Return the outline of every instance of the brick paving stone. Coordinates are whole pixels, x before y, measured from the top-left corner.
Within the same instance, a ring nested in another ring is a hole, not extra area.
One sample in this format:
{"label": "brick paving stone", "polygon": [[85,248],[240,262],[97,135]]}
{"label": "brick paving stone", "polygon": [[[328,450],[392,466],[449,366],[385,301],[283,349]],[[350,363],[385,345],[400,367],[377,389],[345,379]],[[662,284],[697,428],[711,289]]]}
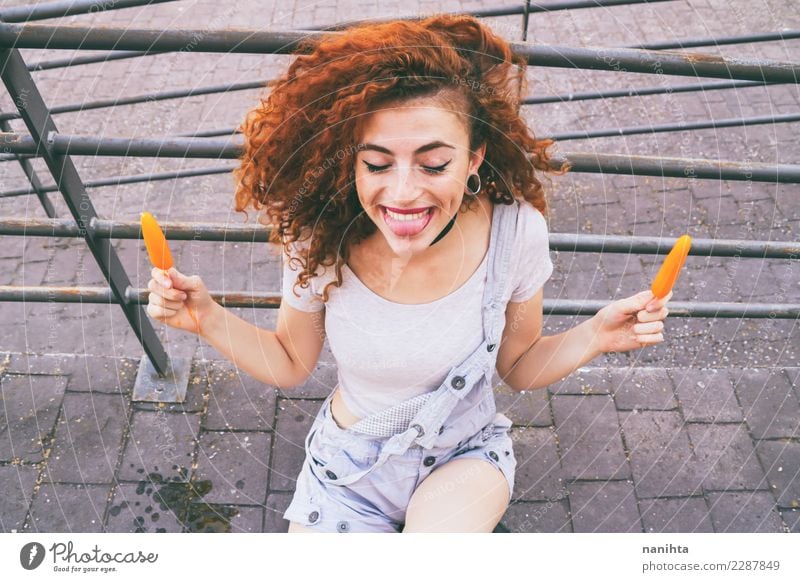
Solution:
{"label": "brick paving stone", "polygon": [[615,402],[618,410],[670,410],[678,407],[674,395],[673,384],[664,368],[633,368],[631,369],[610,369],[611,381]]}
{"label": "brick paving stone", "polygon": [[703,497],[693,497],[644,499],[639,502],[642,519],[646,533],[710,533],[714,532],[707,505]]}
{"label": "brick paving stone", "polygon": [[230,371],[211,374],[209,381],[208,413],[203,422],[203,427],[209,430],[235,429],[240,430],[270,430],[274,423],[277,389],[258,381],[244,373],[237,374],[235,367],[231,364]]}
{"label": "brick paving stone", "polygon": [[511,503],[501,521],[504,526],[513,533],[572,533],[572,525],[569,514],[569,507],[567,499],[542,502],[528,502],[516,501]]}
{"label": "brick paving stone", "polygon": [[548,400],[547,391],[542,389],[527,391],[514,391],[506,385],[502,384],[495,387],[495,398],[497,411],[506,415],[514,425],[525,426],[548,426],[552,425]]}
{"label": "brick paving stone", "polygon": [[196,478],[212,482],[212,488],[204,497],[204,502],[215,503],[255,505],[264,503],[267,489],[267,478],[270,454],[271,435],[267,433],[244,432],[234,433],[205,433],[200,436],[200,445],[198,450]]}
{"label": "brick paving stone", "polygon": [[768,492],[752,491],[742,492],[712,492],[707,494],[710,508],[711,518],[716,532],[725,533],[758,533],[781,532],[785,530],[779,513],[775,506],[774,497]]}
{"label": "brick paving stone", "polygon": [[133,358],[117,358],[82,354],[68,362],[68,366],[63,366],[70,377],[67,387],[68,391],[126,394],[132,392],[136,376],[138,361]]}
{"label": "brick paving stone", "polygon": [[209,503],[189,503],[186,524],[186,531],[197,533],[233,533],[238,532],[261,533],[263,518],[263,508],[259,507],[243,506]]}
{"label": "brick paving stone", "polygon": [[800,533],[800,509],[796,509],[794,510],[781,510],[780,513],[783,520],[786,524],[789,532],[794,533]]}
{"label": "brick paving stone", "polygon": [[558,382],[547,387],[551,394],[575,394],[579,395],[588,394],[610,394],[612,389],[611,382],[611,376],[607,368],[601,367],[594,367],[590,368],[580,368],[565,378]]}
{"label": "brick paving stone", "polygon": [[31,507],[31,517],[26,525],[26,531],[59,533],[60,532],[101,532],[105,509],[111,485],[55,484],[43,482]]}
{"label": "brick paving stone", "polygon": [[309,400],[291,400],[280,398],[278,402],[278,408],[270,469],[269,486],[270,491],[294,491],[296,478],[300,471],[305,455],[304,443],[314,419],[321,405],[321,401]]}
{"label": "brick paving stone", "polygon": [[800,436],[800,404],[786,376],[779,370],[751,369],[741,371],[735,378],[735,389],[742,406],[745,418],[754,438],[758,439]]}
{"label": "brick paving stone", "polygon": [[599,481],[597,482],[571,482],[568,486],[573,528],[576,533],[596,533],[617,532],[642,533],[642,524],[637,506],[633,485],[630,481]]}
{"label": "brick paving stone", "polygon": [[8,352],[7,356],[9,360],[5,367],[5,371],[12,374],[17,374],[70,375],[75,364],[74,363],[80,356],[76,354],[52,354],[18,353]]}
{"label": "brick paving stone", "polygon": [[743,415],[733,388],[733,383],[729,374],[726,370],[706,370],[673,368],[668,371],[674,384],[677,397],[680,403],[684,419],[688,422],[738,422],[743,420]]}
{"label": "brick paving stone", "polygon": [[284,533],[288,531],[289,524],[288,520],[283,519],[283,514],[290,503],[292,498],[292,493],[270,493],[267,497],[265,507],[264,532],[275,533]]}
{"label": "brick paving stone", "polygon": [[133,416],[118,476],[120,480],[128,481],[141,480],[145,475],[156,474],[166,480],[176,477],[185,479],[190,472],[196,448],[200,426],[200,415],[194,414],[136,411]]}
{"label": "brick paving stone", "polygon": [[620,413],[622,421],[621,425],[629,455],[638,497],[649,498],[668,496],[689,496],[700,492],[701,478],[697,470],[687,434],[678,413],[673,411],[645,411]]}
{"label": "brick paving stone", "polygon": [[55,434],[55,444],[46,466],[46,479],[53,482],[86,483],[94,483],[98,484],[111,482],[118,463],[123,433],[128,423],[128,400],[123,396],[110,394],[68,393],[64,396],[63,409]]}
{"label": "brick paving stone", "polygon": [[34,463],[39,462],[44,458],[45,450],[51,446],[51,436],[64,395],[67,381],[65,376],[13,375],[0,376],[0,461],[12,461],[16,459]]}
{"label": "brick paving stone", "polygon": [[703,485],[706,489],[722,490],[727,489],[767,489],[767,484],[764,472],[755,453],[752,442],[744,426],[740,424],[713,425],[709,424],[688,424],[687,428],[697,460],[697,471],[702,475]]}
{"label": "brick paving stone", "polygon": [[21,531],[25,520],[32,497],[34,487],[39,471],[36,467],[25,465],[6,465],[0,467],[0,489],[3,493],[0,497],[0,532],[7,533]]}
{"label": "brick paving stone", "polygon": [[618,479],[630,477],[630,468],[624,452],[618,425],[617,413],[612,399],[608,395],[584,396],[555,395],[552,400],[553,410],[564,472],[567,477],[582,479]]}
{"label": "brick paving stone", "polygon": [[186,483],[172,483],[141,481],[137,483],[122,483],[115,489],[113,498],[109,506],[105,531],[121,533],[145,533],[149,532],[166,533],[179,533],[184,530],[183,522],[187,511],[188,497],[185,492]]}
{"label": "brick paving stone", "polygon": [[515,474],[514,499],[527,500],[549,500],[562,498],[565,494],[564,483],[565,477],[558,458],[555,436],[551,428],[526,427],[512,428],[510,433],[513,443],[514,453],[517,463]]}
{"label": "brick paving stone", "polygon": [[800,442],[785,440],[761,441],[756,443],[755,448],[767,475],[771,490],[777,498],[779,507],[792,508],[800,508]]}

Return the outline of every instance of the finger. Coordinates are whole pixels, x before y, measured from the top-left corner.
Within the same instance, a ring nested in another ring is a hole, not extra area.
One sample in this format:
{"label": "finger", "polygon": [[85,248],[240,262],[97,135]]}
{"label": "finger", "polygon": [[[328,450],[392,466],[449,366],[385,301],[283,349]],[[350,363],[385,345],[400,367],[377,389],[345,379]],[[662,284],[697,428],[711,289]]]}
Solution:
{"label": "finger", "polygon": [[657,334],[645,335],[637,336],[637,341],[642,344],[647,345],[659,343],[664,341],[663,334],[659,333]]}
{"label": "finger", "polygon": [[183,301],[187,299],[187,294],[180,290],[174,289],[167,289],[155,279],[151,279],[148,284],[148,288],[154,293],[171,301]]}
{"label": "finger", "polygon": [[660,310],[671,298],[674,292],[671,289],[667,295],[660,299],[656,299],[648,303],[645,309],[650,312],[656,312]]}
{"label": "finger", "polygon": [[647,310],[642,310],[637,313],[637,321],[644,323],[665,319],[668,315],[669,311],[667,307],[662,307],[659,311],[651,313],[646,311]]}
{"label": "finger", "polygon": [[176,315],[177,311],[170,309],[166,309],[154,304],[149,304],[146,309],[147,314],[154,319],[159,320],[163,320],[168,319],[175,315]]}
{"label": "finger", "polygon": [[664,325],[662,321],[656,321],[654,322],[637,324],[633,326],[633,332],[639,335],[655,334],[663,331]]}
{"label": "finger", "polygon": [[154,305],[159,307],[168,309],[173,310],[180,310],[184,305],[184,301],[172,301],[154,292],[151,292],[148,298],[148,304]]}

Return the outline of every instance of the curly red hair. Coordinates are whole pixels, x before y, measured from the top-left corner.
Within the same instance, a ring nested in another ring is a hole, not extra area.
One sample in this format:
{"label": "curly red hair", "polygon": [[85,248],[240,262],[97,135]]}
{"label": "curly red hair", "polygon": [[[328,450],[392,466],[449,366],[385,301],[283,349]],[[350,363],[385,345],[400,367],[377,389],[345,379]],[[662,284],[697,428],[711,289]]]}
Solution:
{"label": "curly red hair", "polygon": [[378,229],[361,207],[355,187],[354,160],[358,135],[367,113],[385,104],[412,98],[434,96],[459,104],[470,125],[470,150],[487,143],[484,161],[477,172],[492,203],[512,204],[515,197],[524,198],[544,214],[547,210],[544,191],[536,171],[558,173],[548,166],[550,140],[536,139],[519,114],[520,99],[525,87],[526,59],[513,54],[509,44],[474,17],[441,14],[420,20],[362,24],[299,43],[297,57],[240,127],[245,139],[239,166],[233,171],[236,179],[235,208],[240,212],[252,205],[255,210],[265,207],[271,232],[269,242],[282,244],[288,257],[287,243],[308,238],[306,230],[314,229],[296,284],[304,288],[319,266],[335,265],[336,279],[324,288],[322,300],[327,301],[329,285],[342,285],[341,267],[348,259],[350,245],[358,243]]}

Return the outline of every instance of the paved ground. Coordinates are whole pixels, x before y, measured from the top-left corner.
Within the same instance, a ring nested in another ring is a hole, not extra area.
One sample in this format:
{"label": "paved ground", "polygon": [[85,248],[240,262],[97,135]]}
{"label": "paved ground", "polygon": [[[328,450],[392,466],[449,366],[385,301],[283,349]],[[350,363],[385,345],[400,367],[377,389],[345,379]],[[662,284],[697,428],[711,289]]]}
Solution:
{"label": "paved ground", "polygon": [[[158,328],[170,355],[194,357],[189,397],[184,405],[159,407],[130,402],[131,390],[142,349],[115,306],[0,303],[0,491],[0,531],[285,531],[282,515],[302,460],[302,440],[322,399],[335,384],[335,368],[327,345],[313,379],[301,389],[283,392],[240,374],[213,349],[184,333]],[[636,352],[603,357],[546,390],[514,395],[498,383],[498,407],[512,418],[518,469],[516,497],[498,529],[517,532],[560,531],[800,531],[800,399],[797,324],[786,320],[669,318],[664,344]],[[597,233],[797,241],[800,224],[797,186],[573,174],[551,181],[548,191],[550,232]],[[536,43],[615,46],[675,38],[741,34],[799,27],[800,19],[791,1],[692,1],[533,15],[527,36]],[[177,88],[272,78],[287,62],[287,57],[197,54],[189,52],[34,73],[48,105]],[[525,109],[530,124],[539,135],[575,130],[789,113],[800,109],[797,86],[771,86],[725,91],[542,105]],[[222,10],[218,2],[184,0],[150,7],[66,18],[50,22],[142,27],[223,28],[228,27],[295,28],[369,16],[472,9],[505,4],[472,2],[290,3],[241,2]],[[153,136],[234,126],[259,97],[256,90],[56,116],[60,132],[86,135]],[[781,125],[561,142],[560,151],[594,151],[718,158],[752,162],[797,163],[800,153],[792,125]],[[100,217],[134,221],[145,208],[163,219],[243,223],[232,210],[230,177],[220,176],[91,190]],[[674,301],[800,302],[797,267],[786,260],[689,258]],[[0,279],[10,285],[103,285],[103,279],[81,240],[4,236],[0,242]],[[554,253],[555,274],[545,287],[546,299],[616,299],[646,288],[658,261],[646,256]],[[213,290],[278,290],[278,263],[270,250],[257,245],[172,244],[180,270],[200,274]],[[566,71],[533,67],[528,92],[537,95],[691,82],[618,72]],[[208,161],[86,158],[76,160],[84,179],[211,165]],[[798,60],[800,41],[695,49],[718,54]],[[134,284],[144,288],[150,273],[141,243],[117,240],[114,245]],[[44,218],[35,198],[0,198],[0,217]],[[16,163],[0,163],[2,191],[27,185]],[[519,16],[490,19],[489,23],[508,38],[520,39]],[[234,310],[246,320],[275,329],[275,310]],[[579,323],[583,318],[547,316],[544,334],[555,335]],[[22,51],[29,63],[66,55],[56,51]],[[0,111],[12,110],[10,98],[0,91]],[[64,202],[52,197],[60,216],[68,216]]]}

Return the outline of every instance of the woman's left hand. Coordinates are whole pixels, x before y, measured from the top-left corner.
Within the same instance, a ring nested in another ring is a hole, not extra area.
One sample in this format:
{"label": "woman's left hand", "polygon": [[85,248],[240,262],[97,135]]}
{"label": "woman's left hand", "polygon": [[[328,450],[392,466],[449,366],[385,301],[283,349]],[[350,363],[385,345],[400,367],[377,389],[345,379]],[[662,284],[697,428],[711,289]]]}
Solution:
{"label": "woman's left hand", "polygon": [[[592,319],[594,326],[592,342],[598,353],[630,351],[663,342],[664,319],[668,316],[668,310],[665,305],[672,298],[672,292],[660,299],[656,299],[651,290],[648,289],[630,297],[613,302],[598,311]],[[646,307],[651,307],[653,311],[648,311]]]}

